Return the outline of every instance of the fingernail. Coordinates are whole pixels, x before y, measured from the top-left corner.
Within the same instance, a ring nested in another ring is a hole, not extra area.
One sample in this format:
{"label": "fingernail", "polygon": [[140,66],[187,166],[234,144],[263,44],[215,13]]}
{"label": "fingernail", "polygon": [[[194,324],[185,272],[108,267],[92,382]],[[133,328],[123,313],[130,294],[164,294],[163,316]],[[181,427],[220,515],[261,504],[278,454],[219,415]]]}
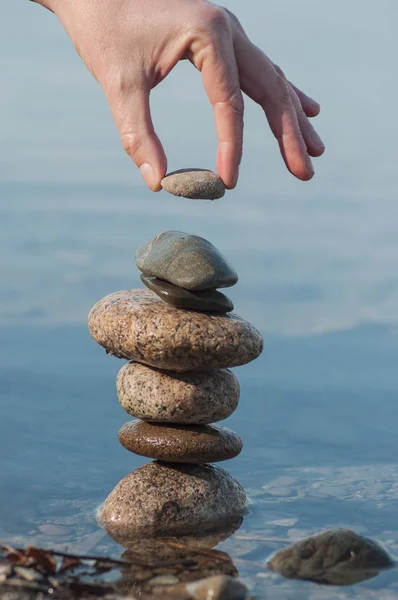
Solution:
{"label": "fingernail", "polygon": [[325,146],[322,140],[319,136],[315,130],[313,130],[312,133],[312,139],[315,146],[320,149],[325,149]]}
{"label": "fingernail", "polygon": [[156,179],[156,175],[154,170],[152,166],[148,163],[143,163],[140,167],[141,174],[144,180],[148,186],[152,189],[154,189],[158,187],[158,183]]}
{"label": "fingernail", "polygon": [[306,164],[309,170],[310,170],[313,176],[315,172],[312,161],[309,155],[307,153],[306,158]]}
{"label": "fingernail", "polygon": [[231,185],[231,189],[235,188],[237,184],[239,175],[239,167],[237,167],[235,172],[232,178]]}

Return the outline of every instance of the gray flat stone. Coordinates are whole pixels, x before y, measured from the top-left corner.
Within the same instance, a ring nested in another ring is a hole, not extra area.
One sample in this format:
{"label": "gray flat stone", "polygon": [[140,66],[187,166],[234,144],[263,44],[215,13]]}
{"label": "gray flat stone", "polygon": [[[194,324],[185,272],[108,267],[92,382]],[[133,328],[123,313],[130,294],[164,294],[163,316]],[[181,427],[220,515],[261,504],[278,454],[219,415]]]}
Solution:
{"label": "gray flat stone", "polygon": [[233,303],[227,296],[216,290],[210,290],[199,292],[193,292],[174,285],[168,282],[141,274],[141,279],[144,284],[161,298],[165,302],[181,309],[202,311],[203,312],[213,312],[223,314],[233,311],[234,307]]}
{"label": "gray flat stone", "polygon": [[142,245],[136,252],[136,261],[138,269],[145,275],[158,278],[190,291],[200,291],[233,286],[239,280],[236,272],[223,255],[209,242],[201,237],[174,230],[160,232],[153,240]]}
{"label": "gray flat stone", "polygon": [[225,187],[221,178],[215,173],[209,170],[197,169],[181,169],[168,174],[161,180],[161,185],[164,190],[176,196],[184,197],[190,199],[206,199],[211,200],[218,199],[224,196],[225,192]]}
{"label": "gray flat stone", "polygon": [[197,370],[179,374],[168,371],[157,370],[140,363],[133,362],[125,364],[119,372],[116,384],[119,402],[126,412],[137,418],[145,421],[154,422],[188,424],[208,424],[225,419],[236,409],[239,400],[240,388],[238,380],[234,373],[226,369],[213,369]]}
{"label": "gray flat stone", "polygon": [[138,420],[134,420],[123,425],[119,431],[118,438],[124,448],[136,454],[154,459],[171,462],[198,464],[202,463],[223,461],[236,457],[242,450],[242,440],[236,433],[224,427],[207,425],[173,425],[149,423]]}
{"label": "gray flat stone", "polygon": [[225,315],[217,315],[177,309],[160,300],[158,296],[149,290],[140,289],[113,293],[98,302],[90,312],[88,322],[90,332],[95,341],[104,347],[108,353],[118,357],[137,361],[157,368],[181,372],[209,367],[216,368],[227,368],[245,364],[258,357],[263,348],[263,341],[259,332],[249,323],[233,313]]}
{"label": "gray flat stone", "polygon": [[98,521],[114,539],[133,534],[141,534],[145,537],[158,536],[188,535],[202,529],[213,527],[223,520],[242,514],[246,501],[246,495],[241,485],[223,469],[212,465],[191,465],[151,462],[137,469],[122,479],[110,494],[98,512]]}
{"label": "gray flat stone", "polygon": [[372,540],[345,529],[328,530],[302,540],[276,553],[268,562],[268,566],[273,570],[288,578],[307,580],[335,585],[350,585],[377,576],[381,570],[394,567],[395,563],[381,546]]}

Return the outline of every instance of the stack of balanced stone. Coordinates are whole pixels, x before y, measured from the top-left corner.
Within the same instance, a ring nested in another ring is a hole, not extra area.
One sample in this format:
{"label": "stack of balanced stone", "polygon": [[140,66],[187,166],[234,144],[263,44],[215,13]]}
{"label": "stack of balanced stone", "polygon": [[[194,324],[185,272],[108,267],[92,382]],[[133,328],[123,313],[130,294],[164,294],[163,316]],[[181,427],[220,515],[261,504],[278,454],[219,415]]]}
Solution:
{"label": "stack of balanced stone", "polygon": [[234,314],[232,300],[216,289],[234,285],[239,277],[224,257],[212,244],[200,237],[176,231],[164,231],[137,250],[136,259],[143,283],[149,288],[115,292],[98,302],[89,313],[89,327],[92,337],[111,354],[131,361],[123,366],[117,377],[118,397],[122,407],[136,419],[127,423],[119,430],[119,440],[127,450],[156,460],[137,469],[122,479],[108,497],[98,513],[99,521],[113,538],[124,546],[134,537],[164,536],[206,535],[217,527],[224,528],[227,521],[242,514],[246,500],[242,486],[224,470],[208,463],[234,458],[241,451],[242,441],[235,433],[224,427],[210,424],[226,418],[237,408],[240,390],[238,380],[230,368],[245,364],[259,356],[263,347],[261,335],[251,324]]}

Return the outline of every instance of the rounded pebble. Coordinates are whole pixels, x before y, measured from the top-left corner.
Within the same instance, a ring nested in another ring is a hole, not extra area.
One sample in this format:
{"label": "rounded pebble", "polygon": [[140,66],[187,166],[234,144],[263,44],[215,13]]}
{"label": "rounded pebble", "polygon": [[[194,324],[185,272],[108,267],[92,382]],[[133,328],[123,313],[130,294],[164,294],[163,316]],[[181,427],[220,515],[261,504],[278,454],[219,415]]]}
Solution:
{"label": "rounded pebble", "polygon": [[238,282],[238,276],[235,270],[219,250],[210,242],[199,236],[173,230],[168,230],[160,233],[152,240],[139,247],[135,253],[137,267],[145,275],[158,278],[179,287],[192,291],[200,291],[233,286]]}
{"label": "rounded pebble", "polygon": [[95,341],[105,348],[108,353],[118,357],[133,360],[159,368],[181,372],[209,367],[218,368],[234,367],[248,363],[259,356],[263,348],[263,341],[259,332],[249,323],[233,313],[226,315],[213,315],[191,311],[182,311],[164,303],[152,291],[139,289],[112,293],[101,300],[90,311],[88,322],[90,332]]}
{"label": "rounded pebble", "polygon": [[227,296],[220,292],[215,290],[210,290],[199,292],[193,292],[174,285],[168,282],[152,277],[141,275],[141,280],[146,286],[160,297],[163,301],[176,307],[187,310],[195,310],[205,312],[227,313],[232,311],[234,307],[233,303]]}
{"label": "rounded pebble", "polygon": [[136,362],[132,362],[124,365],[118,374],[116,383],[119,402],[126,412],[135,417],[144,421],[181,424],[207,424],[216,422],[224,419],[231,415],[238,405],[240,390],[238,379],[231,370],[223,369],[207,369],[199,371],[192,371],[180,374],[158,370]]}
{"label": "rounded pebble", "polygon": [[173,425],[145,423],[139,420],[134,420],[123,425],[119,431],[118,438],[123,447],[132,452],[139,455],[163,461],[185,463],[202,463],[223,461],[236,457],[242,450],[242,441],[238,435],[225,427],[206,425]]}
{"label": "rounded pebble", "polygon": [[376,576],[381,570],[394,567],[396,564],[382,547],[372,540],[345,529],[328,530],[302,540],[288,547],[277,552],[267,563],[270,568],[287,578],[307,580],[335,585],[350,585]]}
{"label": "rounded pebble", "polygon": [[248,594],[248,590],[246,586],[236,578],[226,575],[216,575],[201,580],[189,583],[186,586],[187,591],[191,596],[193,600],[244,600]]}
{"label": "rounded pebble", "polygon": [[225,187],[221,178],[215,173],[209,170],[199,169],[180,169],[166,175],[161,181],[161,185],[164,190],[176,196],[184,197],[190,199],[206,199],[211,200],[218,199],[224,196],[225,192]]}
{"label": "rounded pebble", "polygon": [[221,468],[211,465],[194,465],[151,462],[137,469],[122,479],[107,498],[98,513],[98,521],[113,538],[140,534],[145,537],[160,536],[186,535],[206,529],[210,529],[224,520],[243,513],[246,501],[244,489],[234,478]]}

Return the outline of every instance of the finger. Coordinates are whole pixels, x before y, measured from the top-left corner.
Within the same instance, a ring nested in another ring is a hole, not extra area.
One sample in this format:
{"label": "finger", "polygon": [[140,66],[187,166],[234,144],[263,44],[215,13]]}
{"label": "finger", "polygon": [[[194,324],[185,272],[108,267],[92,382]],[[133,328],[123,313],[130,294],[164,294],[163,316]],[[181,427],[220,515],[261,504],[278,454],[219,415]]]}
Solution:
{"label": "finger", "polygon": [[287,82],[276,70],[272,62],[255,46],[246,37],[238,35],[235,44],[236,54],[242,90],[257,103],[262,106],[271,129],[278,142],[282,156],[288,169],[293,175],[302,180],[308,180],[313,177],[314,171],[299,124],[297,114],[291,98],[290,88]]}
{"label": "finger", "polygon": [[307,149],[308,154],[313,157],[319,157],[324,153],[325,147],[321,139],[308,119],[308,118],[303,109],[301,102],[291,86],[290,91],[291,98],[297,114],[299,124]]}
{"label": "finger", "polygon": [[162,188],[160,183],[167,171],[167,160],[161,143],[154,130],[150,111],[149,92],[144,85],[137,85],[131,90],[124,90],[110,93],[109,103],[125,150],[139,168],[146,183],[152,191],[158,191]]}
{"label": "finger", "polygon": [[217,170],[226,187],[230,189],[236,186],[238,177],[240,160],[242,156],[243,134],[243,119],[244,105],[239,80],[238,71],[234,55],[232,40],[229,36],[217,42],[217,47],[213,46],[209,48],[201,66],[202,78],[205,89],[213,108],[218,141],[217,164]]}
{"label": "finger", "polygon": [[308,96],[293,84],[290,81],[289,83],[292,89],[293,89],[299,100],[303,109],[303,110],[307,117],[314,117],[318,115],[320,111],[320,107],[319,103],[315,101],[315,100]]}

